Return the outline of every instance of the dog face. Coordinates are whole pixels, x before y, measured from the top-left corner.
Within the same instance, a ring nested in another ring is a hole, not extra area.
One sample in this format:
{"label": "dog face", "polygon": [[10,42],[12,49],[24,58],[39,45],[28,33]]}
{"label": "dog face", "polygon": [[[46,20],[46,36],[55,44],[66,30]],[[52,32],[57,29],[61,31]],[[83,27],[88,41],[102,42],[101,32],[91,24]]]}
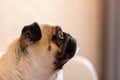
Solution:
{"label": "dog face", "polygon": [[44,24],[40,24],[39,26],[39,24],[35,22],[36,23],[34,23],[30,25],[25,26],[22,31],[21,33],[20,42],[20,51],[23,55],[28,56],[28,55],[32,55],[33,58],[37,60],[37,62],[41,64],[42,65],[46,65],[48,67],[53,67],[55,71],[56,70],[62,69],[63,65],[70,59],[73,57],[76,51],[77,45],[76,41],[70,34],[63,32],[61,28],[59,26]]}

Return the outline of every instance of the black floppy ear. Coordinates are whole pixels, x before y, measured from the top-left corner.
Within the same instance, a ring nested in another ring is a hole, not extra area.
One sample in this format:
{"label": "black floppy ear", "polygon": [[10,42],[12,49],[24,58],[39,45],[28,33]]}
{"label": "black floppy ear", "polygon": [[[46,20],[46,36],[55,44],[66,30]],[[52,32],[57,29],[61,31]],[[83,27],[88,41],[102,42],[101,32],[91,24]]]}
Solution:
{"label": "black floppy ear", "polygon": [[22,28],[21,39],[22,43],[26,44],[27,45],[28,45],[37,41],[41,39],[42,36],[40,28],[38,24],[39,23],[34,22],[34,23],[30,25],[24,26],[23,30]]}

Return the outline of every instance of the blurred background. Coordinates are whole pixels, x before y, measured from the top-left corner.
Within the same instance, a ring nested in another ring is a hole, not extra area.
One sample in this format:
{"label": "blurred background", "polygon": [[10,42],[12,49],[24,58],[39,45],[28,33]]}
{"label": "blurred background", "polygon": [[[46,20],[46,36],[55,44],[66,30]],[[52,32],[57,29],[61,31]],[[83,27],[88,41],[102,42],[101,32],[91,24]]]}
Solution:
{"label": "blurred background", "polygon": [[99,80],[120,80],[120,52],[120,36],[119,38],[120,30],[120,16],[117,16],[120,14],[119,5],[120,1],[118,0],[68,0],[0,0],[0,51],[5,51],[10,42],[15,38],[20,36],[21,30],[24,26],[30,24],[34,22],[42,23],[44,22],[53,23],[61,26],[64,31],[68,32],[74,36],[78,42],[80,47],[80,51],[79,51],[78,55],[81,56],[85,57],[91,61],[94,66],[96,71],[99,78]]}

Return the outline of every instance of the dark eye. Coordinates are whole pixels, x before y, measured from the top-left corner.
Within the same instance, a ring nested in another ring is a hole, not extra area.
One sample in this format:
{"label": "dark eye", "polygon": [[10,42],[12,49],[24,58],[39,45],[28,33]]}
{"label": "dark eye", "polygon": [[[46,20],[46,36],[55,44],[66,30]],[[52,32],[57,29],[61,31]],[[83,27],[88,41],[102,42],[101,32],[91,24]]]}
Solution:
{"label": "dark eye", "polygon": [[64,38],[64,33],[62,31],[58,31],[55,36],[54,34],[52,37],[52,41],[59,47],[63,44],[65,37]]}
{"label": "dark eye", "polygon": [[64,39],[64,35],[62,31],[58,31],[58,34],[57,35],[59,39]]}

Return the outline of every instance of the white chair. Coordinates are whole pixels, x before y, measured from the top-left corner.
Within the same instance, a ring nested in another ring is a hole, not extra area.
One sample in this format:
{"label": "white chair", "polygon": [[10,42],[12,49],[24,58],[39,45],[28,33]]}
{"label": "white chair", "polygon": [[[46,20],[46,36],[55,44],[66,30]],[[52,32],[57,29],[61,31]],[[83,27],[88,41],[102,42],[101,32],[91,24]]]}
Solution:
{"label": "white chair", "polygon": [[65,65],[63,71],[63,80],[98,80],[98,78],[95,70],[93,66],[90,61],[83,57],[77,56],[72,59],[66,64]]}
{"label": "white chair", "polygon": [[3,52],[0,52],[0,59],[3,54]]}

